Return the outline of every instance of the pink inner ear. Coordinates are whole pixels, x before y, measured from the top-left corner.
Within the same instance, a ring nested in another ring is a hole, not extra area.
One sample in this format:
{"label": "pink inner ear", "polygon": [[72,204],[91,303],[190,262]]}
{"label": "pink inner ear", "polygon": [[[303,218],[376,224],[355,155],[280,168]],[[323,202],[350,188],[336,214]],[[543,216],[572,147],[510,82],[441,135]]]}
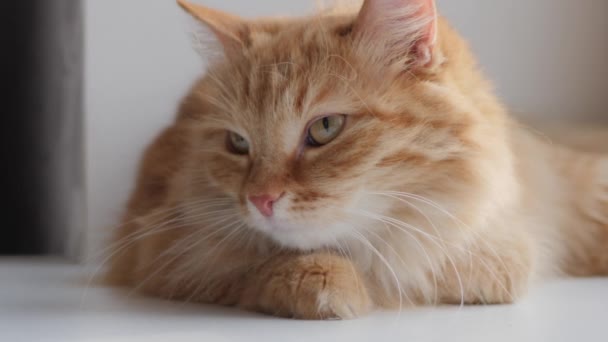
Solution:
{"label": "pink inner ear", "polygon": [[433,61],[433,57],[432,50],[436,42],[437,36],[437,14],[436,5],[434,0],[424,0],[420,2],[424,3],[421,11],[423,16],[432,18],[428,26],[423,39],[419,42],[416,47],[420,65],[425,66],[429,66]]}
{"label": "pink inner ear", "polygon": [[433,0],[426,0],[422,1],[424,4],[422,8],[422,15],[432,18],[431,22],[428,26],[428,30],[427,34],[428,40],[431,45],[434,45],[436,41],[437,29],[437,20],[438,22],[437,15],[438,17],[435,1]]}
{"label": "pink inner ear", "polygon": [[[408,49],[416,55],[414,64],[420,66],[429,66],[433,61],[433,48],[436,42],[437,30],[437,13],[435,0],[366,0],[359,15],[358,22],[359,30],[363,33],[372,31],[370,36],[383,37],[393,41],[388,45],[396,49]],[[396,54],[403,53],[403,51],[391,51]]]}

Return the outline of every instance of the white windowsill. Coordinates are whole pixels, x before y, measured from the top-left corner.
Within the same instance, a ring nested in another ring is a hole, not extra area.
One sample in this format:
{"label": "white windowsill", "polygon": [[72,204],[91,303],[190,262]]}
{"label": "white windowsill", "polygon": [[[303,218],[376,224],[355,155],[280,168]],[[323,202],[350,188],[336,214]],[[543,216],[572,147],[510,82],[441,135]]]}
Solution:
{"label": "white windowsill", "polygon": [[548,284],[535,289],[526,299],[516,305],[508,306],[421,309],[404,311],[399,317],[396,313],[377,313],[365,318],[353,321],[308,322],[273,318],[224,308],[176,303],[170,303],[120,294],[104,288],[90,288],[85,293],[82,268],[54,259],[17,259],[5,258],[0,260],[0,341],[108,341],[249,341],[404,341],[489,341],[493,342],[506,341],[605,341],[608,321],[608,279],[565,280]]}

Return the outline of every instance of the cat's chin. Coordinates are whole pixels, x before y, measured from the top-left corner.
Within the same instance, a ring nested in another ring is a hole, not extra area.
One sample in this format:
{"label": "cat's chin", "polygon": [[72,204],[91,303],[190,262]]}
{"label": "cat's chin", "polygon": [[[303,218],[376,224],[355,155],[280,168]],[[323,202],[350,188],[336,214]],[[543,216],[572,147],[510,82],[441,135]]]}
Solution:
{"label": "cat's chin", "polygon": [[261,225],[259,224],[254,225],[257,230],[261,231],[276,243],[282,247],[296,250],[309,251],[334,246],[345,233],[346,228],[338,226],[332,227],[325,227],[321,228],[317,227],[304,225],[300,226],[286,225],[269,223]]}
{"label": "cat's chin", "polygon": [[281,232],[279,233],[274,233],[270,235],[271,239],[281,246],[285,248],[293,249],[297,250],[308,251],[320,249],[324,247],[329,247],[331,239],[327,239],[319,236],[312,236],[304,234],[299,234],[296,232]]}

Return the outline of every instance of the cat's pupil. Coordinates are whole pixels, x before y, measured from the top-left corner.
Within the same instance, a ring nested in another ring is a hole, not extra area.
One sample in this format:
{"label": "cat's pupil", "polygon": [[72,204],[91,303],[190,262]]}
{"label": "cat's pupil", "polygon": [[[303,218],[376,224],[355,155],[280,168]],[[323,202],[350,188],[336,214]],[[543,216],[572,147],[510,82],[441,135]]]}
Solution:
{"label": "cat's pupil", "polygon": [[329,130],[330,122],[329,123],[329,118],[324,118],[323,121],[323,127],[326,129],[324,130]]}

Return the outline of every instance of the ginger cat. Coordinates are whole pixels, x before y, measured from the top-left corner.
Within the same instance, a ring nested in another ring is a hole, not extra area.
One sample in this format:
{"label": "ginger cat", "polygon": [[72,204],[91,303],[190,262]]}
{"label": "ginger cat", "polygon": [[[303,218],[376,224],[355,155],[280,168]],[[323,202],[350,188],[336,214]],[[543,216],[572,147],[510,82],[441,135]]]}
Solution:
{"label": "ginger cat", "polygon": [[495,96],[463,39],[438,14],[433,0],[366,0],[362,6],[340,7],[305,18],[247,20],[182,0],[178,3],[212,32],[214,39],[203,44],[215,53],[208,70],[184,99],[175,120],[146,150],[122,226],[115,232],[108,279],[150,295],[179,300],[231,305],[275,315],[305,319],[354,318],[375,309],[443,303],[486,304],[510,303],[523,296],[533,281],[561,275],[590,276],[608,274],[608,156],[579,152],[552,144],[519,125]]}

